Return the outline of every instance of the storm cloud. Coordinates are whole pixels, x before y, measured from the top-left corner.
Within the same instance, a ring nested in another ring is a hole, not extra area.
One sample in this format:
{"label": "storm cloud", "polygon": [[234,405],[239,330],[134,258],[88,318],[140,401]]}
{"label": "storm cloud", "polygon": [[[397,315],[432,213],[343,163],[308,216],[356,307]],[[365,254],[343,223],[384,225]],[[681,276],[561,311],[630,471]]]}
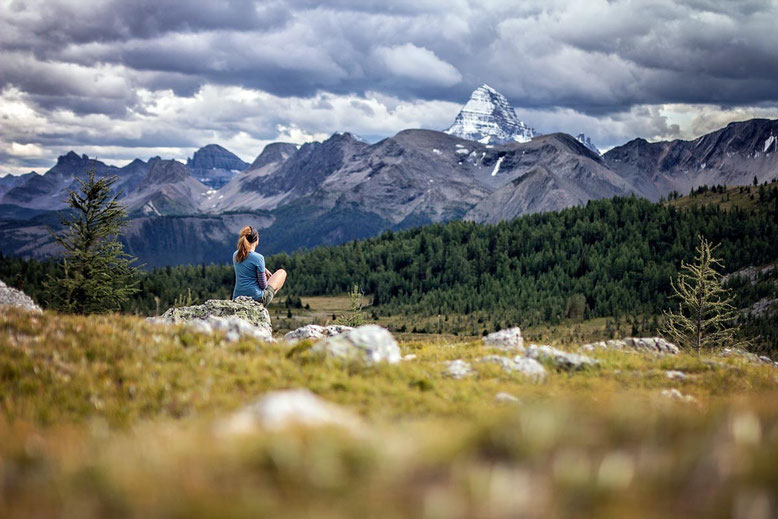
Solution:
{"label": "storm cloud", "polygon": [[778,2],[769,0],[619,1],[408,1],[389,2],[341,0],[326,2],[300,0],[185,2],[171,0],[47,1],[0,1],[0,153],[0,172],[23,173],[71,149],[118,163],[159,154],[182,159],[204,143],[219,142],[251,162],[265,144],[277,140],[303,141],[323,138],[338,130],[349,130],[374,141],[409,127],[446,128],[475,87],[485,82],[506,95],[526,122],[541,131],[586,132],[603,149],[634,139],[692,138],[737,119],[778,116]]}

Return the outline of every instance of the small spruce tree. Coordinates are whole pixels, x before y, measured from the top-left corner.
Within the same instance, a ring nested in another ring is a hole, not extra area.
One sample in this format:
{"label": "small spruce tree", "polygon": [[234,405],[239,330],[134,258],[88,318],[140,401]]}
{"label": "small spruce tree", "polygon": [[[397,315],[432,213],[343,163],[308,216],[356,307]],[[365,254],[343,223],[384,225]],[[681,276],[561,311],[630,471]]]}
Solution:
{"label": "small spruce tree", "polygon": [[363,305],[363,294],[358,285],[354,284],[349,294],[349,300],[350,312],[347,314],[343,314],[336,319],[336,324],[355,327],[360,326],[367,322],[362,309]]}
{"label": "small spruce tree", "polygon": [[119,178],[115,176],[97,179],[93,165],[87,172],[87,180],[78,179],[80,189],[69,192],[67,203],[71,210],[63,214],[60,219],[64,231],[61,236],[50,231],[57,243],[64,248],[63,269],[59,276],[49,275],[45,283],[51,307],[64,312],[88,314],[118,310],[123,302],[137,291],[137,268],[131,264],[136,260],[125,253],[118,239],[126,217],[126,211],[118,201],[121,193],[111,194],[111,187]]}
{"label": "small spruce tree", "polygon": [[679,300],[677,311],[664,312],[664,321],[661,328],[663,334],[681,346],[693,349],[699,353],[703,350],[734,343],[737,328],[733,323],[736,313],[729,291],[721,285],[721,276],[716,269],[724,267],[722,261],[713,255],[717,247],[712,245],[700,235],[695,262],[690,265],[682,261],[681,270],[677,282],[670,280],[674,292],[673,297]]}

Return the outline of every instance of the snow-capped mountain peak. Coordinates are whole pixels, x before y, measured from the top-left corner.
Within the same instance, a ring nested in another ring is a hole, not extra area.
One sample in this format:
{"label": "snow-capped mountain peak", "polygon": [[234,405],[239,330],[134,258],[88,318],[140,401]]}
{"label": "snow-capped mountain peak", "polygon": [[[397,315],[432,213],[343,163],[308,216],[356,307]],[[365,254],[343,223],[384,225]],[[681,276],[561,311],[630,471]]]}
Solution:
{"label": "snow-capped mountain peak", "polygon": [[601,155],[601,153],[597,147],[593,144],[590,138],[583,133],[579,133],[576,138],[579,142],[598,155]]}
{"label": "snow-capped mountain peak", "polygon": [[451,127],[444,132],[468,140],[478,141],[485,144],[500,144],[508,142],[527,142],[536,136],[535,130],[520,120],[504,96],[488,85],[484,84],[473,91],[469,100],[457,116]]}

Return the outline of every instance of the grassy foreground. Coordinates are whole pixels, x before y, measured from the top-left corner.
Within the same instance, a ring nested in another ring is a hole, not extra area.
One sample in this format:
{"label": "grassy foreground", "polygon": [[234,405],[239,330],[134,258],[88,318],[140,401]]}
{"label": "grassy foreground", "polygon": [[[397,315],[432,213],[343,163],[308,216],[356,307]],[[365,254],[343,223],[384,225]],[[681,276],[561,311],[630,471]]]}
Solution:
{"label": "grassy foreground", "polygon": [[[456,342],[452,339],[402,343],[403,353],[418,356],[395,366],[362,367],[308,359],[284,344],[263,344],[250,340],[228,343],[221,337],[194,334],[183,328],[155,326],[134,317],[37,315],[3,307],[0,317],[0,517],[491,517],[773,517],[778,510],[778,369],[737,360],[686,355],[659,358],[627,353],[594,353],[601,366],[578,373],[554,372],[542,384],[502,372],[497,365],[473,363],[477,374],[461,381],[444,377],[442,361],[460,358],[471,361],[489,353],[477,341]],[[217,426],[229,413],[271,389],[304,387],[360,415],[365,426],[357,432],[332,428],[267,431],[240,437],[224,436]],[[694,399],[690,401],[667,398],[660,390],[673,388]],[[498,403],[494,397],[501,391],[516,396],[520,403]],[[686,379],[669,379],[666,370],[684,371]]]}

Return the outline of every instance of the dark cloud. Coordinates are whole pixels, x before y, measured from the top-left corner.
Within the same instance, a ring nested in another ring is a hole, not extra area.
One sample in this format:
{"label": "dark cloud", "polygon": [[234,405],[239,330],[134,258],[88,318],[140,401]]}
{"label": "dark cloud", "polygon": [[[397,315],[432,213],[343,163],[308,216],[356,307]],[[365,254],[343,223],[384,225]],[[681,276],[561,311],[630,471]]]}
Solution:
{"label": "dark cloud", "polygon": [[[248,147],[246,135],[264,142],[279,136],[279,126],[304,137],[346,128],[378,137],[404,123],[443,128],[451,103],[462,104],[473,88],[485,82],[501,91],[542,131],[569,130],[559,124],[585,125],[604,147],[635,136],[673,137],[686,131],[655,106],[677,104],[718,106],[721,113],[750,113],[747,107],[774,107],[778,102],[778,3],[768,0],[659,2],[647,0],[578,2],[558,0],[516,2],[401,0],[394,2],[367,0],[288,0],[188,2],[177,0],[110,0],[91,2],[72,0],[15,0],[0,7],[0,89],[35,112],[35,132],[28,127],[23,110],[14,112],[19,129],[9,128],[0,134],[3,144],[31,142],[52,146],[70,137],[74,145],[146,146],[186,148],[199,138],[227,136]],[[251,101],[247,110],[239,110],[245,94],[229,94],[237,109],[205,95],[210,87],[239,88],[272,96],[272,102]],[[79,130],[77,120],[62,120],[64,111],[86,119],[100,130]],[[208,117],[209,104],[221,106],[218,114]],[[143,129],[144,124],[163,128],[156,132]],[[401,110],[416,109],[419,116]]]}

